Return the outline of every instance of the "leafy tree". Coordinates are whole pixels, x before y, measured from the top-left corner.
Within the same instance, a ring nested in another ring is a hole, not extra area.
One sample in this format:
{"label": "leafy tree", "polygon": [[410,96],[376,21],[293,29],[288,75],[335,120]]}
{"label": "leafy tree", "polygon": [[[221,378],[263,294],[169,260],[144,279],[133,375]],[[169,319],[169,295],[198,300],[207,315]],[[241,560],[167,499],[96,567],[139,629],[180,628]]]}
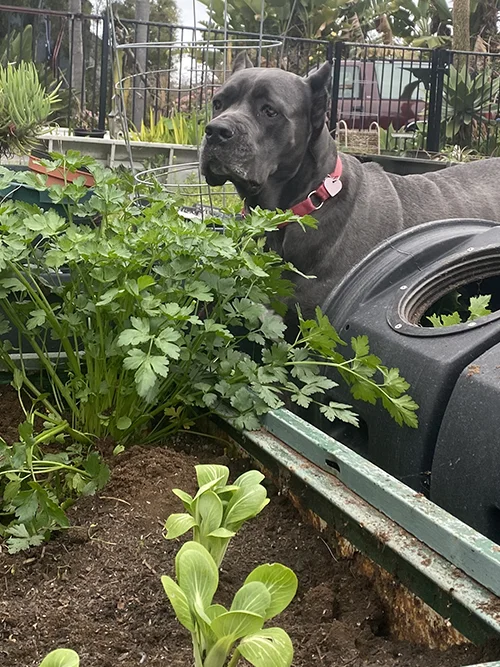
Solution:
{"label": "leafy tree", "polygon": [[[149,0],[149,20],[153,22],[174,24],[179,22],[179,11],[175,0]],[[126,19],[134,19],[136,16],[136,0],[125,0],[113,3],[113,11],[119,18]]]}
{"label": "leafy tree", "polygon": [[[498,23],[500,16],[500,0],[471,0],[471,13],[470,24],[471,36],[477,41],[477,37],[484,41],[485,45],[491,47],[487,50],[499,50],[500,46],[500,37],[498,29]],[[474,50],[477,50],[475,46]]]}

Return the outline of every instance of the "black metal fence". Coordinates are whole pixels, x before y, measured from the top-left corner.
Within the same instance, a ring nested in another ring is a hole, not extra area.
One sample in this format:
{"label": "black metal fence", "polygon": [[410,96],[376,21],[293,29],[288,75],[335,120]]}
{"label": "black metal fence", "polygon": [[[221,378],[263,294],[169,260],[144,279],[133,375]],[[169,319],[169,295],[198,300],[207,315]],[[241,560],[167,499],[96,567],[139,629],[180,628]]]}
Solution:
{"label": "black metal fence", "polygon": [[359,137],[371,132],[379,136],[379,147],[381,151],[414,153],[424,151],[432,153],[442,151],[457,159],[473,157],[475,153],[491,156],[500,154],[500,124],[499,101],[500,79],[500,54],[459,52],[442,49],[425,49],[396,46],[383,46],[337,42],[334,47],[332,92],[331,127],[340,142],[350,136],[351,147],[356,148],[354,143],[357,129]]}
{"label": "black metal fence", "polygon": [[[499,112],[500,54],[454,52],[447,50],[345,43],[203,29],[153,22],[143,23],[117,18],[111,27],[105,15],[77,15],[61,12],[0,6],[0,63],[34,60],[44,84],[49,88],[60,84],[61,104],[53,119],[64,127],[105,130],[110,111],[123,111],[135,128],[178,111],[190,113],[207,110],[213,92],[225,78],[225,71],[239,52],[245,48],[258,66],[278,66],[303,76],[327,59],[333,62],[331,89],[330,128],[345,149],[386,151],[392,153],[447,152],[460,158],[472,150],[484,155],[500,155],[500,116]],[[112,33],[118,46],[115,59],[110,47]],[[125,110],[117,103],[123,97]]]}
{"label": "black metal fence", "polygon": [[0,7],[0,63],[4,65],[9,62],[32,61],[36,64],[40,78],[45,87],[51,89],[59,85],[59,95],[62,101],[51,119],[61,125],[74,128],[80,126],[91,128],[103,127],[109,110],[110,98],[108,84],[111,68],[109,57],[109,41],[106,35],[103,16],[94,15],[75,15],[64,12],[17,7],[5,5]]}
{"label": "black metal fence", "polygon": [[136,126],[152,112],[155,118],[177,111],[203,110],[225,77],[232,60],[244,49],[253,60],[255,65],[280,67],[304,76],[313,68],[327,59],[330,47],[327,41],[292,38],[281,38],[271,35],[258,35],[242,32],[188,28],[184,26],[155,23],[141,23],[126,19],[117,22],[116,30],[127,116]]}

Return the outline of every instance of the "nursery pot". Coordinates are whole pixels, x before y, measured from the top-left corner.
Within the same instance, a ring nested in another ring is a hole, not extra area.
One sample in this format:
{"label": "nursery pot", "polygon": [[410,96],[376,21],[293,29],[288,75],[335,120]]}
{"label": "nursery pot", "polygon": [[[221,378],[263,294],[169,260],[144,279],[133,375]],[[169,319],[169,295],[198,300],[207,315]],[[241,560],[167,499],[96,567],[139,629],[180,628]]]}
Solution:
{"label": "nursery pot", "polygon": [[[67,217],[67,212],[63,204],[70,203],[64,198],[61,203],[55,204],[49,195],[48,189],[40,189],[24,184],[13,181],[6,188],[0,189],[0,199],[10,199],[36,205],[43,210],[54,209],[61,217]],[[76,224],[98,224],[95,219],[74,216],[72,221]],[[20,173],[30,170],[24,166],[15,165],[9,166],[9,170]],[[81,201],[86,201],[92,196],[93,190],[89,189],[87,193],[82,197]],[[57,183],[62,183],[58,179]]]}
{"label": "nursery pot", "polygon": [[103,138],[105,135],[106,131],[98,129],[91,129],[91,130],[84,128],[75,128],[73,132],[74,136],[78,137],[82,137]]}
{"label": "nursery pot", "polygon": [[40,158],[30,154],[28,165],[30,169],[38,173],[47,175],[47,185],[63,185],[69,182],[73,182],[78,178],[84,177],[85,186],[90,187],[96,184],[94,177],[88,171],[77,170],[73,172],[60,168],[50,171],[41,163]]}
{"label": "nursery pot", "polygon": [[[370,351],[381,357],[386,366],[397,367],[410,384],[409,392],[419,405],[419,429],[398,426],[381,407],[353,400],[348,390],[341,387],[333,389],[329,398],[353,404],[360,417],[360,427],[327,422],[316,407],[308,411],[308,420],[417,491],[428,494],[453,514],[461,516],[471,525],[493,536],[492,530],[483,517],[490,511],[493,496],[500,501],[500,451],[495,444],[500,427],[497,392],[488,392],[488,382],[481,383],[473,402],[469,368],[483,363],[481,357],[500,343],[500,311],[468,323],[438,328],[420,325],[424,315],[441,297],[476,281],[488,281],[488,293],[493,292],[493,301],[500,296],[500,226],[493,222],[478,220],[446,220],[428,223],[405,231],[378,246],[348,274],[323,304],[323,309],[344,340],[366,334],[370,343]],[[474,449],[477,432],[484,432],[483,454],[480,462],[477,457],[475,473],[459,484],[461,465],[449,463],[460,459],[464,439],[470,438],[469,447]],[[459,489],[475,498],[463,511],[455,502]],[[478,420],[477,403],[481,394],[486,414],[482,421]],[[467,428],[459,439],[457,416],[460,411]],[[441,464],[432,466],[438,451]],[[494,537],[500,537],[498,528]]]}
{"label": "nursery pot", "polygon": [[[59,269],[61,270],[48,272],[40,275],[40,284],[44,287],[45,297],[50,304],[60,303],[60,299],[53,289],[53,288],[62,286],[70,280],[69,270],[64,268]],[[9,341],[15,349],[11,355],[14,359],[18,358],[20,353],[23,355],[32,355],[34,351],[28,340],[23,337],[19,338],[19,330],[13,326],[7,333],[0,335],[0,340],[5,341]],[[48,353],[60,353],[60,341],[48,337],[46,341],[46,349]]]}

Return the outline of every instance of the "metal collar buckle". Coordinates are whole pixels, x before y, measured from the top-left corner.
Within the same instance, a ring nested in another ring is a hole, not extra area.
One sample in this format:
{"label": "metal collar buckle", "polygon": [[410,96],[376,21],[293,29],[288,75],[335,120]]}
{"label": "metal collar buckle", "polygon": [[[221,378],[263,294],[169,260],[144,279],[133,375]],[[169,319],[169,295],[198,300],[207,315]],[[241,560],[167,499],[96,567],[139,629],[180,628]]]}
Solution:
{"label": "metal collar buckle", "polygon": [[314,208],[314,210],[319,210],[324,204],[324,200],[320,199],[320,203],[316,205],[313,200],[312,197],[313,195],[317,195],[317,190],[312,190],[309,194],[307,198],[311,203],[311,204]]}

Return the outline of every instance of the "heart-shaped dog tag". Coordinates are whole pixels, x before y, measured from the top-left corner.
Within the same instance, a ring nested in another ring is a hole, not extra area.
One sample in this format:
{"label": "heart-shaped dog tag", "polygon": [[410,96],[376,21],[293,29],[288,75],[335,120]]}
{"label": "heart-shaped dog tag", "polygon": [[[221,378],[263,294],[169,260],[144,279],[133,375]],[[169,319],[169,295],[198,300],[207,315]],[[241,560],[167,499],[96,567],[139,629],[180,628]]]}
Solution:
{"label": "heart-shaped dog tag", "polygon": [[326,177],[323,184],[330,197],[334,197],[341,191],[342,187],[342,182],[338,179],[334,179],[330,177]]}

